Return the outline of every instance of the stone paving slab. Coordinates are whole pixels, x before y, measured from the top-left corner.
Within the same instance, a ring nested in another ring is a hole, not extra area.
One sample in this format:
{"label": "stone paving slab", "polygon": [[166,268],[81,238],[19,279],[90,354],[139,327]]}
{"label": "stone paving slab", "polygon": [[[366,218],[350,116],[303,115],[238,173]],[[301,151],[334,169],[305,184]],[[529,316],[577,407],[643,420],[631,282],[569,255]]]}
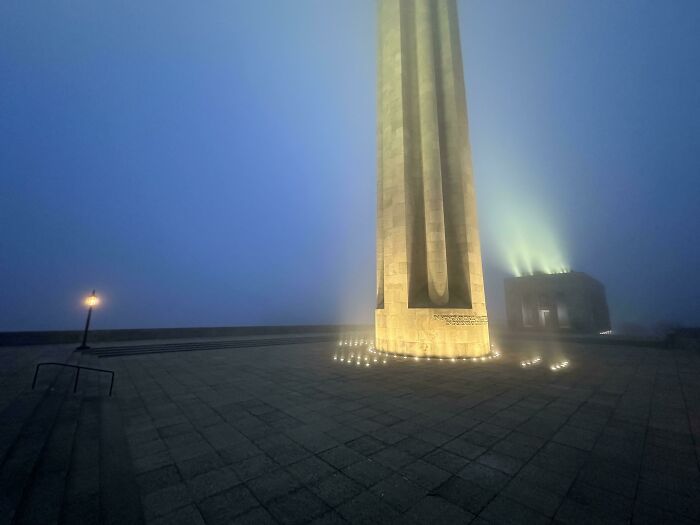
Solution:
{"label": "stone paving slab", "polygon": [[[486,362],[426,362],[389,358],[385,364],[370,353],[327,343],[111,359],[119,378],[116,394],[121,401],[132,453],[142,471],[138,479],[144,497],[155,487],[169,483],[145,517],[152,522],[176,511],[211,523],[259,520],[280,523],[332,522],[380,523],[479,522],[512,523],[607,521],[700,520],[698,441],[700,355],[672,350],[529,342],[504,346],[502,359]],[[200,487],[187,479],[194,474],[212,477]],[[541,356],[538,366],[522,367],[519,362]],[[566,360],[570,367],[553,372],[549,365]]]}
{"label": "stone paving slab", "polygon": [[[128,452],[121,453],[131,465],[147,523],[585,523],[598,522],[687,523],[700,522],[700,353],[664,349],[593,346],[565,343],[508,342],[499,359],[484,362],[416,361],[375,355],[362,348],[348,348],[326,343],[121,357],[108,360],[117,375],[113,399],[119,406]],[[82,408],[77,418],[61,522],[82,523],[100,509],[90,508],[99,475],[93,467],[97,437],[90,429],[95,416]],[[520,362],[541,356],[539,364],[523,368]],[[104,362],[86,354],[81,361],[88,365]],[[569,367],[552,371],[550,365],[567,360]],[[85,386],[100,392],[100,378]]]}

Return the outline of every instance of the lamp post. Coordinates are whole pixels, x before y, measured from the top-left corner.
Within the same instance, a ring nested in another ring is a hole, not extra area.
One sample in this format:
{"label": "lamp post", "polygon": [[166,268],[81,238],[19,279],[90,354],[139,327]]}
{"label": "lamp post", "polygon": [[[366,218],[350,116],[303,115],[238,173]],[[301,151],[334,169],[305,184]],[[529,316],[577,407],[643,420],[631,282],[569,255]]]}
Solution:
{"label": "lamp post", "polygon": [[99,298],[96,296],[94,288],[92,294],[85,299],[85,305],[88,306],[88,310],[86,322],[83,337],[82,344],[76,348],[78,350],[83,350],[91,348],[86,344],[90,324],[91,316],[93,308],[99,304]]}

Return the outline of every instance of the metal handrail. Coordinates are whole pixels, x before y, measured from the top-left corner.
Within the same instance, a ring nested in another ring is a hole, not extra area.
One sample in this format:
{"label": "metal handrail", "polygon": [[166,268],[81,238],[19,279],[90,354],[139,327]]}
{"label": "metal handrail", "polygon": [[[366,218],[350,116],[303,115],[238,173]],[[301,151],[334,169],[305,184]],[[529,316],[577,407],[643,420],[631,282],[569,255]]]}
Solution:
{"label": "metal handrail", "polygon": [[109,395],[111,398],[114,380],[114,371],[101,369],[70,364],[54,362],[45,362],[43,363],[39,363],[36,367],[32,385],[32,390],[34,390],[37,380],[38,373],[41,366],[50,365],[68,367],[77,369],[75,379],[73,392],[75,393],[77,390],[78,381],[80,376],[80,370],[84,369],[87,370],[111,374],[111,378],[109,391]]}

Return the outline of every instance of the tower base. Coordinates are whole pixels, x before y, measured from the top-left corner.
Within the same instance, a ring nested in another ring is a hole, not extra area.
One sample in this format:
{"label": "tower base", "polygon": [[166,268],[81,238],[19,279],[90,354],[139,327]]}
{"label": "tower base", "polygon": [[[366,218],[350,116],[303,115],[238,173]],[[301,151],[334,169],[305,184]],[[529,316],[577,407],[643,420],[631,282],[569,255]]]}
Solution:
{"label": "tower base", "polygon": [[430,308],[408,309],[400,311],[387,311],[383,309],[375,309],[375,346],[380,350],[395,354],[419,357],[442,357],[447,358],[476,357],[487,356],[490,352],[490,345],[487,315],[472,309],[434,309]]}

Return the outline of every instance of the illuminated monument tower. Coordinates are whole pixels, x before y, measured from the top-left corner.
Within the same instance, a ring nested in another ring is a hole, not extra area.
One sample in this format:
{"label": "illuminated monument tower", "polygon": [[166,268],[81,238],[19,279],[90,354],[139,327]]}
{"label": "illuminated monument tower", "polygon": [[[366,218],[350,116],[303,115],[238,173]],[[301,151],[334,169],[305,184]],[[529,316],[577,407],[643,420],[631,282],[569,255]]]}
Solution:
{"label": "illuminated monument tower", "polygon": [[481,356],[489,353],[489,339],[467,117],[465,90],[456,5],[455,0],[378,0],[379,43],[378,74],[378,177],[376,346],[386,351],[414,356]]}

